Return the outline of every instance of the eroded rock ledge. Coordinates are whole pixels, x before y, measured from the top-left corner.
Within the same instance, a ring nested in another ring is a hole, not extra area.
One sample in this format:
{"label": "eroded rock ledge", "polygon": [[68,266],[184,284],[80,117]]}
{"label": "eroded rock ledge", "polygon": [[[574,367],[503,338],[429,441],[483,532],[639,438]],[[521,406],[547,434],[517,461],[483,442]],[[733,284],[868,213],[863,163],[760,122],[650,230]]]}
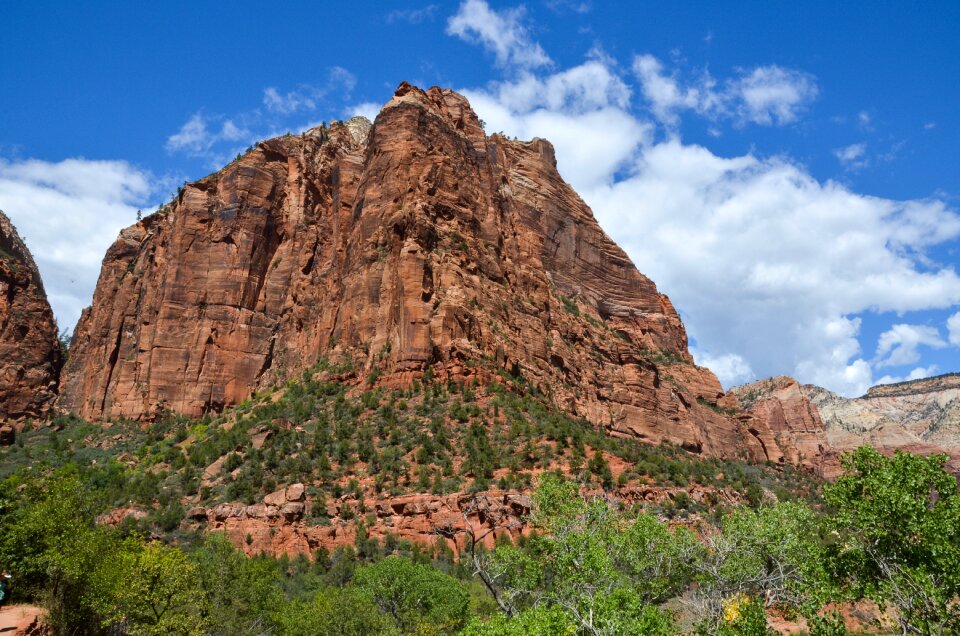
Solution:
{"label": "eroded rock ledge", "polygon": [[[478,537],[488,531],[483,541],[491,548],[498,537],[506,536],[513,540],[529,532],[530,494],[526,492],[495,490],[444,495],[415,494],[379,499],[363,514],[358,513],[358,502],[347,495],[339,500],[326,502],[322,511],[310,510],[315,504],[303,495],[303,485],[297,484],[270,494],[257,504],[225,503],[210,507],[195,507],[187,511],[186,526],[224,533],[235,545],[249,554],[312,554],[321,546],[331,551],[338,546],[355,544],[359,519],[373,514],[377,520],[366,530],[370,536],[382,539],[389,533],[398,539],[430,546],[439,540],[447,542],[457,555],[463,551],[466,538],[462,530],[469,526]],[[600,496],[628,504],[656,505],[682,498],[699,503],[734,505],[743,503],[745,495],[731,489],[642,486],[621,487],[612,492],[584,491],[586,497]],[[322,516],[325,520],[321,526],[307,518],[308,511],[312,517]],[[118,523],[121,519],[110,518],[109,522]]]}

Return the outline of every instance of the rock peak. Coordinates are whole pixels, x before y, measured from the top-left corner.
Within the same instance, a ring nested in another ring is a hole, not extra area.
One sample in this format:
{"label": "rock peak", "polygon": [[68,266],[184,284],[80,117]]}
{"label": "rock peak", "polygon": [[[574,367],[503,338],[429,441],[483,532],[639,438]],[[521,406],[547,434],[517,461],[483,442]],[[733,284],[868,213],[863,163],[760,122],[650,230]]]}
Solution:
{"label": "rock peak", "polygon": [[453,129],[470,139],[476,149],[481,150],[485,143],[486,136],[479,118],[472,108],[466,97],[450,89],[446,89],[434,86],[425,91],[407,82],[402,82],[396,90],[393,98],[384,106],[384,110],[401,106],[418,106],[433,114],[443,118],[452,125]]}
{"label": "rock peak", "polygon": [[350,370],[345,379],[360,385],[408,386],[427,375],[466,383],[510,382],[548,397],[556,405],[617,435],[674,443],[698,452],[770,458],[760,437],[717,404],[723,390],[712,372],[693,365],[683,324],[672,304],[601,229],[591,211],[557,172],[553,148],[547,141],[517,142],[500,135],[487,136],[466,98],[447,88],[421,89],[403,82],[372,124],[359,120],[268,140],[213,175],[189,185],[157,218],[124,232],[107,254],[91,308],[80,318],[65,375],[60,405],[87,418],[149,417],[166,408],[194,416],[241,402],[255,390],[282,382],[326,359]]}
{"label": "rock peak", "polygon": [[40,417],[46,414],[55,397],[62,362],[56,323],[41,282],[40,274],[29,250],[6,215],[0,211],[0,359],[3,363],[0,367],[0,418],[19,420],[29,417]]}
{"label": "rock peak", "polygon": [[372,128],[372,123],[366,117],[357,115],[351,118],[344,123],[346,127],[350,132],[353,138],[356,143],[365,145],[369,137],[370,132]]}
{"label": "rock peak", "polygon": [[43,293],[43,285],[40,274],[31,254],[7,215],[0,209],[0,257],[4,256],[9,257],[26,267],[36,288]]}

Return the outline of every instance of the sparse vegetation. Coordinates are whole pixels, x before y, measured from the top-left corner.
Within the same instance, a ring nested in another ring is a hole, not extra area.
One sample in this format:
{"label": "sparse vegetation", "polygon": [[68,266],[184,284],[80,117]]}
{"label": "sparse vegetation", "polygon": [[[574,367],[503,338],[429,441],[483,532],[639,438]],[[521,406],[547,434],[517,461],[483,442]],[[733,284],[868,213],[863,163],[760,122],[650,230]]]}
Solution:
{"label": "sparse vegetation", "polygon": [[370,538],[361,522],[354,545],[295,558],[246,557],[220,535],[147,539],[133,527],[97,525],[95,515],[109,507],[110,490],[94,470],[71,463],[38,473],[24,470],[6,478],[0,499],[0,558],[15,575],[19,598],[43,601],[56,634],[467,634],[471,635],[554,634],[675,634],[687,623],[697,634],[772,634],[767,615],[808,616],[812,634],[846,634],[837,614],[821,611],[828,603],[865,598],[896,607],[902,633],[955,634],[960,521],[956,480],[943,471],[944,457],[921,458],[902,453],[888,459],[867,448],[845,458],[846,474],[826,490],[827,510],[798,501],[730,510],[693,528],[669,525],[650,510],[623,508],[602,497],[581,497],[579,484],[552,470],[539,477],[530,518],[534,532],[514,542],[503,537],[491,552],[474,543],[472,557],[457,560],[443,542],[430,546]]}
{"label": "sparse vegetation", "polygon": [[[811,617],[812,634],[843,634],[835,617],[816,614],[827,602],[867,598],[896,607],[908,633],[948,633],[955,628],[960,521],[956,482],[942,471],[943,458],[882,457],[865,449],[846,461],[847,475],[823,492],[819,480],[802,471],[697,456],[677,447],[613,438],[586,422],[557,411],[517,373],[485,387],[437,380],[430,373],[408,388],[388,390],[374,383],[345,384],[334,378],[358,372],[348,362],[334,367],[324,361],[292,382],[257,395],[223,414],[192,421],[169,413],[148,425],[119,421],[107,427],[64,415],[44,426],[26,426],[17,445],[0,450],[0,561],[16,573],[18,597],[43,602],[58,633],[247,634],[382,633],[386,634],[677,633],[683,619],[704,634],[761,634],[770,611]],[[368,533],[372,501],[394,495],[528,488],[538,483],[528,537],[498,537],[495,551],[475,546],[470,559],[453,554],[445,542],[421,545]],[[313,525],[330,525],[325,502],[339,501],[338,521],[356,528],[355,544],[297,559],[246,558],[219,535],[203,536],[183,522],[188,507],[234,501],[254,503],[279,486],[295,481],[307,484],[310,504],[303,521]],[[597,495],[647,487],[675,489],[658,503],[632,505]],[[114,526],[95,524],[96,516],[121,507],[143,511]],[[736,493],[746,505],[733,507],[724,493]],[[149,587],[150,576],[159,577],[170,589]]]}

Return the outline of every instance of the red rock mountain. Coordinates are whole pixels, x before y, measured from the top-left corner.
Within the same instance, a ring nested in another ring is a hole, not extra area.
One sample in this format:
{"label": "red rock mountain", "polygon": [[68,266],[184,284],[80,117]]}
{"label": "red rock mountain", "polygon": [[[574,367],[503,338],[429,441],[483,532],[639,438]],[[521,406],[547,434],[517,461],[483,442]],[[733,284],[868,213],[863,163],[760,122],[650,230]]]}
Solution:
{"label": "red rock mountain", "polygon": [[732,416],[718,401],[724,393],[713,373],[692,363],[683,324],[673,306],[600,228],[590,210],[558,173],[552,144],[539,138],[525,143],[486,133],[464,97],[446,89],[421,90],[404,83],[372,124],[361,118],[265,141],[215,174],[184,186],[175,201],[123,232],[107,253],[93,301],[77,325],[59,404],[87,418],[148,417],[163,407],[194,416],[240,402],[254,391],[302,372],[322,357],[356,362],[359,379],[395,385],[411,382],[428,370],[440,377],[490,382],[501,372],[522,378],[561,407],[617,434],[673,443],[711,454],[784,461],[773,432]]}
{"label": "red rock mountain", "polygon": [[46,414],[56,394],[62,358],[57,336],[57,326],[43,287],[38,270],[29,251],[6,215],[0,212],[0,361],[0,419],[20,420],[29,417],[41,417]]}

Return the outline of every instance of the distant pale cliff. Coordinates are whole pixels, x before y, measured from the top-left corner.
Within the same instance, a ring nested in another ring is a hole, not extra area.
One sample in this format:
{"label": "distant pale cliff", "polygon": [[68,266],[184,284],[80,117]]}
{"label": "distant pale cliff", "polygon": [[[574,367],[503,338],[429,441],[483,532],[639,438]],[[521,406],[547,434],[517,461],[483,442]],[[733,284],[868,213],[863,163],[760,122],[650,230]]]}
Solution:
{"label": "distant pale cliff", "polygon": [[810,428],[810,412],[817,414],[822,426],[821,442],[823,447],[820,460],[827,475],[835,474],[839,469],[837,455],[868,444],[884,452],[901,450],[922,454],[944,453],[950,457],[949,468],[960,474],[960,374],[950,374],[926,379],[872,387],[863,397],[848,399],[814,385],[800,385],[791,378],[777,378],[739,387],[732,391],[743,405],[760,420],[775,427],[780,419],[789,422],[788,428],[795,431]]}

